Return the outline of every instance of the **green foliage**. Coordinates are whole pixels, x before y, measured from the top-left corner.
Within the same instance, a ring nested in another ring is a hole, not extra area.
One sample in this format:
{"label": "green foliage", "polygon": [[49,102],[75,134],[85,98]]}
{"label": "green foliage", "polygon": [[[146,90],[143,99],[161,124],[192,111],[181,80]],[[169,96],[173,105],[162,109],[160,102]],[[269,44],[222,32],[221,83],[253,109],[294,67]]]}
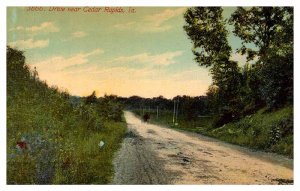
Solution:
{"label": "green foliage", "polygon": [[[126,130],[126,125],[122,120],[115,121],[98,112],[100,105],[96,102],[90,102],[86,104],[84,99],[80,98],[76,99],[75,104],[70,95],[66,92],[62,92],[56,87],[48,87],[47,82],[42,82],[33,76],[25,62],[25,58],[22,52],[8,47],[7,50],[7,159],[7,184],[106,184],[110,182],[113,174],[113,168],[112,163],[113,155],[118,148]],[[26,142],[26,147],[22,149],[17,146],[18,142]],[[115,104],[111,101],[109,107],[105,106],[104,112],[110,109]],[[98,144],[101,140],[105,143],[104,147],[100,149]],[[118,112],[118,117],[122,116],[122,113]]]}
{"label": "green foliage", "polygon": [[286,155],[293,158],[293,108],[289,106],[272,112],[267,112],[266,109],[260,109],[257,113],[248,116],[244,118],[237,122],[227,124],[221,127],[222,128],[215,129],[207,133],[209,135],[220,139],[229,142],[253,148]]}
{"label": "green foliage", "polygon": [[142,115],[150,112],[151,115],[157,115],[157,111],[160,113],[170,111],[170,110],[174,111],[174,101],[175,103],[176,111],[178,108],[178,113],[183,117],[188,120],[192,120],[196,118],[200,115],[206,115],[210,113],[208,101],[207,96],[199,96],[193,97],[184,95],[182,96],[177,96],[171,99],[167,99],[161,96],[157,97],[149,98],[143,98],[135,96],[130,97],[123,100],[123,103],[127,109],[137,111],[141,111]]}
{"label": "green foliage", "polygon": [[280,108],[286,104],[293,104],[293,54],[283,56],[275,56],[271,59],[268,59],[267,63],[265,63],[260,72],[262,76],[262,81],[261,90],[263,99],[266,101],[268,108],[272,109],[276,108]]}
{"label": "green foliage", "polygon": [[223,9],[219,7],[197,7],[193,8],[189,8],[184,15],[186,22],[184,28],[188,36],[192,41],[194,46],[193,51],[195,55],[195,60],[202,66],[210,67],[210,71],[212,75],[213,85],[217,87],[208,95],[215,95],[210,101],[214,100],[215,102],[213,111],[221,116],[216,121],[216,126],[219,126],[223,124],[239,118],[240,110],[243,106],[240,101],[239,92],[241,88],[241,73],[237,63],[233,61],[230,61],[231,48],[229,45],[227,38],[228,32],[225,27],[226,21],[222,16]]}
{"label": "green foliage", "polygon": [[144,98],[137,96],[130,96],[132,97],[122,99],[122,103],[125,105],[126,109],[132,110],[130,109],[140,109],[144,108],[145,109],[150,109],[148,108],[154,109],[158,107],[161,109],[172,109],[173,107],[173,101],[169,99],[167,99],[162,96],[155,97],[151,98]]}
{"label": "green foliage", "polygon": [[185,96],[177,96],[173,98],[173,102],[177,102],[176,105],[178,104],[178,114],[179,114],[187,120],[192,120],[196,118],[200,115],[206,115],[209,111],[207,110],[208,106],[207,100],[206,97],[202,96],[195,97],[187,96],[183,95]]}
{"label": "green foliage", "polygon": [[[63,147],[66,149],[60,150],[59,155],[59,160],[61,161],[58,165],[56,169],[56,174],[53,181],[54,184],[106,184],[110,182],[113,174],[113,169],[112,160],[115,153],[111,151],[116,151],[125,134],[125,124],[121,122],[114,122],[110,121],[104,123],[105,130],[104,128],[101,132],[93,130],[86,131],[86,129],[82,127],[77,129],[74,135],[69,135],[71,136],[69,140],[65,141]],[[103,140],[105,144],[103,148],[99,150],[99,140]]]}
{"label": "green foliage", "polygon": [[[231,15],[230,23],[234,25],[234,34],[241,38],[243,41],[243,46],[239,51],[243,54],[247,54],[249,60],[252,60],[255,56],[259,56],[261,61],[263,62],[265,58],[270,57],[269,53],[270,48],[278,48],[283,50],[282,48],[286,47],[290,49],[291,42],[293,42],[293,7],[252,7],[247,9],[240,7]],[[254,43],[258,49],[256,50],[247,47],[245,46],[250,43]]]}
{"label": "green foliage", "polygon": [[[158,119],[155,110],[149,110],[151,111],[146,111],[150,114],[150,118],[149,122],[152,123],[165,126],[166,127],[183,130],[195,132],[199,132],[204,128],[206,129],[211,127],[212,118],[209,116],[195,117],[197,118],[188,119],[183,113],[179,113],[177,121],[177,125],[173,124],[173,111],[167,110],[161,111],[159,114]],[[132,112],[138,116],[140,118],[142,118],[143,114],[142,110],[136,109],[138,110],[132,110]]]}
{"label": "green foliage", "polygon": [[12,79],[10,77],[10,76],[14,76],[14,78],[19,80],[28,79],[30,74],[28,66],[27,66],[22,63],[25,63],[25,56],[24,56],[22,51],[11,49],[13,48],[7,47],[7,59],[10,60],[9,64],[7,64],[7,72],[8,80]]}
{"label": "green foliage", "polygon": [[228,60],[230,55],[231,49],[228,43],[227,38],[228,33],[225,27],[225,22],[222,16],[223,9],[219,7],[195,7],[193,8],[188,8],[184,16],[186,23],[184,28],[188,36],[193,42],[193,52],[195,56],[195,60],[202,66],[206,66],[207,67],[216,65]]}
{"label": "green foliage", "polygon": [[106,95],[102,98],[99,98],[98,101],[97,111],[103,116],[104,116],[104,118],[116,121],[122,121],[123,110],[123,106],[118,99],[118,97],[114,95]]}
{"label": "green foliage", "polygon": [[93,93],[89,96],[86,97],[85,103],[88,104],[96,103],[97,101],[96,93],[94,90]]}
{"label": "green foliage", "polygon": [[[234,34],[241,38],[243,45],[239,50],[240,53],[247,55],[247,59],[252,60],[257,57],[257,61],[255,65],[256,71],[260,77],[255,79],[257,88],[252,90],[260,94],[262,100],[264,100],[267,104],[268,108],[272,109],[284,106],[287,103],[292,103],[293,89],[293,7],[254,7],[247,9],[239,7],[232,15],[229,22],[234,25]],[[256,46],[256,50],[246,46],[252,43]]]}
{"label": "green foliage", "polygon": [[[211,110],[215,115],[215,126],[219,127],[229,122],[238,120],[249,114],[253,113],[266,105],[270,111],[293,103],[293,8],[289,7],[263,7],[237,8],[228,21],[222,17],[223,8],[217,7],[195,7],[187,9],[184,17],[186,22],[184,28],[193,45],[193,52],[196,60],[200,66],[210,67],[210,71],[212,75],[213,83],[207,93],[208,99],[211,106]],[[227,40],[229,32],[226,29],[225,25],[233,25],[234,29],[233,34],[242,39],[242,46],[237,52],[247,56],[247,62],[252,61],[252,64],[246,63],[245,67],[240,67],[237,63],[230,60],[231,48]]]}

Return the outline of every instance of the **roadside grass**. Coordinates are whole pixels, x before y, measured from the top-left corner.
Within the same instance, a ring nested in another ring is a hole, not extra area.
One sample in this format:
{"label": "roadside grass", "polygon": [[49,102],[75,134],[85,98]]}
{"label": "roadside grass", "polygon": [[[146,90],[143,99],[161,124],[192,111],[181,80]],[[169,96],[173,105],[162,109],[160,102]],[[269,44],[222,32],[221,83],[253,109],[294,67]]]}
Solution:
{"label": "roadside grass", "polygon": [[[171,128],[189,131],[199,133],[199,131],[203,128],[207,129],[211,127],[211,123],[212,119],[211,117],[205,117],[197,119],[190,120],[186,120],[183,116],[179,115],[178,116],[177,123],[179,124],[175,125],[173,123],[173,112],[168,110],[164,110],[160,111],[158,117],[157,116],[156,110],[146,110],[148,111],[144,111],[144,113],[149,113],[151,117],[149,122],[155,124],[166,126],[166,127]],[[138,110],[132,110],[132,112],[141,118],[143,115],[143,110],[136,109]]]}
{"label": "roadside grass", "polygon": [[[117,151],[126,132],[126,124],[124,119],[119,121],[103,117],[102,113],[96,112],[96,106],[86,105],[82,107],[71,105],[68,93],[60,90],[56,87],[50,87],[45,83],[31,77],[30,72],[26,65],[23,53],[12,49],[8,49],[7,72],[7,177],[7,184],[105,184],[110,183],[113,177],[113,166],[112,162],[114,153]],[[98,144],[101,140],[105,143],[101,149]],[[101,108],[105,113],[108,108],[104,106]]]}
{"label": "roadside grass", "polygon": [[212,127],[212,122],[213,118],[211,117],[206,117],[190,120],[185,119],[182,115],[178,115],[177,123],[176,126],[173,122],[173,111],[167,110],[160,110],[159,113],[158,118],[157,115],[156,110],[147,110],[145,111],[138,109],[134,110],[131,110],[136,116],[142,119],[143,114],[147,112],[151,115],[149,122],[150,123],[173,129],[180,130],[197,133],[208,136],[212,136],[208,134],[211,131]]}
{"label": "roadside grass", "polygon": [[249,115],[237,122],[227,124],[219,128],[209,131],[208,135],[213,136],[227,142],[229,142],[249,147],[254,149],[263,150],[268,152],[272,152],[285,155],[293,159],[293,106],[287,106],[276,111],[271,112],[267,112],[266,109],[262,109],[253,115]]}
{"label": "roadside grass", "polygon": [[[105,129],[97,132],[93,131],[88,131],[84,128],[80,128],[77,135],[73,135],[71,134],[69,139],[64,144],[64,148],[68,148],[58,153],[63,163],[57,169],[57,173],[54,179],[53,184],[106,184],[111,182],[114,173],[112,161],[114,156],[115,151],[118,150],[121,142],[125,134],[126,124],[123,122],[117,122],[109,121],[104,124]],[[102,149],[99,149],[98,143],[101,139],[105,144]],[[68,176],[64,176],[67,172]],[[79,143],[75,145],[74,143]]]}
{"label": "roadside grass", "polygon": [[[158,124],[170,128],[178,129],[197,133],[216,138],[223,141],[247,147],[253,149],[280,154],[293,158],[293,106],[286,106],[286,107],[270,112],[266,111],[266,109],[261,109],[256,113],[245,117],[238,121],[226,124],[218,128],[214,128],[212,125],[213,117],[202,117],[192,120],[184,119],[179,113],[178,120],[178,125],[173,125],[173,115],[172,111],[160,111],[158,119],[155,112],[156,111],[148,111],[151,116],[150,123]],[[143,113],[142,110],[132,110],[137,116],[141,117]]]}

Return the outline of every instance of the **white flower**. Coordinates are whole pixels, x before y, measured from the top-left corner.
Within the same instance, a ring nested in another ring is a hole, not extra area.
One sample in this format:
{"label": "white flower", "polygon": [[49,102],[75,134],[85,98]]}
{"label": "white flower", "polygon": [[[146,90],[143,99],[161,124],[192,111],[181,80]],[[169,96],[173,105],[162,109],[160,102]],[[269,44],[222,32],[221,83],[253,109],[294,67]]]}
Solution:
{"label": "white flower", "polygon": [[103,147],[105,143],[101,140],[98,145],[100,149]]}

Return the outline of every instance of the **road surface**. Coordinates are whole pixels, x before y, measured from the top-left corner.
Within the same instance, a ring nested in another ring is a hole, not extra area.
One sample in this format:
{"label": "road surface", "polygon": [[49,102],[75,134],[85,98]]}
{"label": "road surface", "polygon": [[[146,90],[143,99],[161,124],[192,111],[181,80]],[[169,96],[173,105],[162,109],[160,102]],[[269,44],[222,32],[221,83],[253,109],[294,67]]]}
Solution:
{"label": "road surface", "polygon": [[126,111],[125,116],[128,126],[129,131],[122,144],[121,148],[114,159],[115,173],[113,184],[293,184],[293,160],[274,154],[252,151],[248,149],[226,143],[194,133],[179,131],[143,122],[130,112]]}

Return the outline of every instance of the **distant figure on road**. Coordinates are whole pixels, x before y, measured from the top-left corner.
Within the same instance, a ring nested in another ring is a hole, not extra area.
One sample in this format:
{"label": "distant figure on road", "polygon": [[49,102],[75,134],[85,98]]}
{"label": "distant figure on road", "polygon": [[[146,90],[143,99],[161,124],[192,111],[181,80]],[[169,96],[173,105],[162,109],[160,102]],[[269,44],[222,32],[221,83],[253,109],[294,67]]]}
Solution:
{"label": "distant figure on road", "polygon": [[150,114],[149,113],[145,113],[143,116],[143,118],[144,122],[148,122],[148,121],[150,118]]}

